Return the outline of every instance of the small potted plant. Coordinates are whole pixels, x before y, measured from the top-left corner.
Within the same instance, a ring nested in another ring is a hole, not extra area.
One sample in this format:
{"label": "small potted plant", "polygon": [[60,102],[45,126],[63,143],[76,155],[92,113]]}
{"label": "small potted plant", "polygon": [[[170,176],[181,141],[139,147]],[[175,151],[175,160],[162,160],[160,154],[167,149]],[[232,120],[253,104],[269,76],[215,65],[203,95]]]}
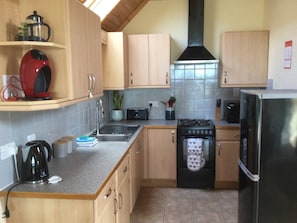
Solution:
{"label": "small potted plant", "polygon": [[26,22],[22,22],[18,28],[18,32],[15,38],[18,41],[24,41],[28,40],[28,26]]}
{"label": "small potted plant", "polygon": [[112,110],[112,120],[117,121],[119,121],[123,119],[123,101],[124,95],[122,95],[118,92],[120,91],[115,90],[112,95],[113,103],[115,108],[113,109]]}

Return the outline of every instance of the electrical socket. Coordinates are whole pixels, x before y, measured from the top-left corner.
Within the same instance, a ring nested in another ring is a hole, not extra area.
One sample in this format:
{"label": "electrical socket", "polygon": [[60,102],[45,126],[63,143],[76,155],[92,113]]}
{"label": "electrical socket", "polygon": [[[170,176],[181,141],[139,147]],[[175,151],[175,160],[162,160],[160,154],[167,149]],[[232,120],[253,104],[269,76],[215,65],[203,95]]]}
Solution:
{"label": "electrical socket", "polygon": [[36,136],[34,132],[33,134],[27,136],[27,141],[29,141],[36,140]]}
{"label": "electrical socket", "polygon": [[152,104],[152,107],[158,107],[159,106],[159,102],[157,101],[149,101],[149,104]]}
{"label": "electrical socket", "polygon": [[12,142],[5,145],[1,146],[0,147],[0,156],[1,160],[3,160],[9,158],[11,156],[16,154],[17,152],[17,147],[15,142]]}

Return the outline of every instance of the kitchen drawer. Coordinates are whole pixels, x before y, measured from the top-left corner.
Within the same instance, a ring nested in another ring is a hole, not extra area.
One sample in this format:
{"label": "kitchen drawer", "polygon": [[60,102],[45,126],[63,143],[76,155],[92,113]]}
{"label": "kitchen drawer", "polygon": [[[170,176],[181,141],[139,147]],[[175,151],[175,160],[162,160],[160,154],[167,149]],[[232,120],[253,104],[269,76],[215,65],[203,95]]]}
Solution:
{"label": "kitchen drawer", "polygon": [[114,199],[115,181],[115,174],[112,174],[112,175],[102,190],[98,196],[95,201],[95,210],[99,211],[98,212],[97,214],[100,216],[100,212],[103,211],[108,203],[109,201]]}
{"label": "kitchen drawer", "polygon": [[119,167],[117,168],[116,173],[116,184],[119,185],[120,185],[124,177],[128,174],[129,174],[129,155],[126,155],[124,159],[122,161]]}
{"label": "kitchen drawer", "polygon": [[239,130],[229,129],[220,129],[218,130],[217,128],[216,133],[216,139],[217,141],[221,140],[226,141],[235,141],[240,140],[240,130],[238,129]]}

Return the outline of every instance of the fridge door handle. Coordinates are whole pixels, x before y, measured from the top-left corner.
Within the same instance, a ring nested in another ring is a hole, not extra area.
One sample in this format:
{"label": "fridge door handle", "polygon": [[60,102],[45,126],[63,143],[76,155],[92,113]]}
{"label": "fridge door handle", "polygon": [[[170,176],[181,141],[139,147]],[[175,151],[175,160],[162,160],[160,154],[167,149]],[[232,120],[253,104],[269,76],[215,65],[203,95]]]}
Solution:
{"label": "fridge door handle", "polygon": [[258,182],[260,178],[260,176],[256,174],[252,174],[248,169],[239,158],[238,163],[238,164],[241,169],[244,173],[251,181]]}

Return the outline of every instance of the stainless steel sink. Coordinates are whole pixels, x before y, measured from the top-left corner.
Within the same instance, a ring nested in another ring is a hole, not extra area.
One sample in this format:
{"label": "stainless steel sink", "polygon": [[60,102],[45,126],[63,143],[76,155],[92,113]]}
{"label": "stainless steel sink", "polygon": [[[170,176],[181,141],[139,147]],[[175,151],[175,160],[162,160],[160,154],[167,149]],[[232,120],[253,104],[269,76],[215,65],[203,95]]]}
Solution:
{"label": "stainless steel sink", "polygon": [[129,141],[129,139],[130,139],[132,135],[131,134],[127,135],[123,134],[99,134],[99,135],[95,137],[99,140],[97,141],[112,141],[110,142],[115,141]]}
{"label": "stainless steel sink", "polygon": [[97,137],[98,141],[129,141],[134,134],[138,129],[141,126],[137,125],[117,125],[107,124],[109,125],[104,125],[100,130],[98,136],[96,130],[89,136]]}

